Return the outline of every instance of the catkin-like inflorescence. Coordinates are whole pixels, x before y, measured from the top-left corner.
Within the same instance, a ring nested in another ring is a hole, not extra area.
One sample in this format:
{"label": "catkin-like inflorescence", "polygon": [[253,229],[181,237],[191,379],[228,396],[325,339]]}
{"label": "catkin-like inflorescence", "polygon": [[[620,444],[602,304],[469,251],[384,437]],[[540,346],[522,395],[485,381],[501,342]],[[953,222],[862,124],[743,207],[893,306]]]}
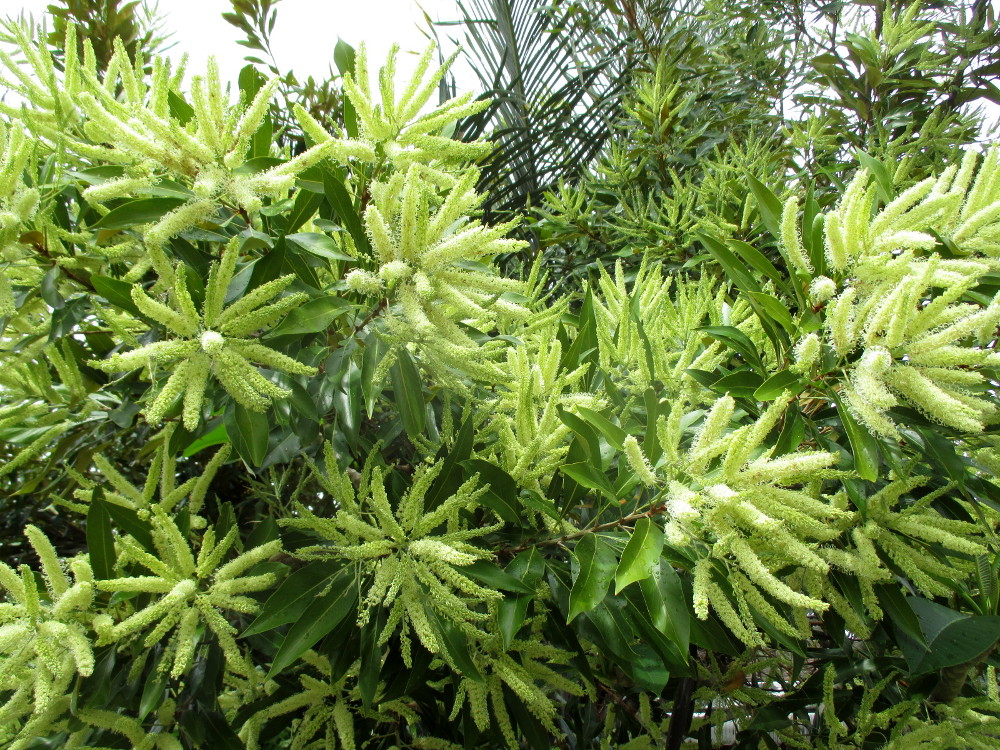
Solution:
{"label": "catkin-like inflorescence", "polygon": [[263,376],[254,364],[290,374],[313,375],[317,370],[247,337],[253,331],[275,324],[288,310],[308,299],[304,293],[295,293],[270,302],[292,282],[294,275],[282,277],[254,289],[228,306],[224,306],[224,298],[235,269],[238,256],[238,239],[226,244],[222,259],[210,271],[205,300],[199,315],[185,285],[183,267],[179,270],[168,304],[155,300],[139,285],[133,287],[133,299],[143,312],[164,327],[169,338],[91,363],[94,367],[110,372],[126,372],[142,367],[171,366],[171,373],[144,411],[148,422],[157,424],[182,396],[182,418],[186,429],[193,430],[200,422],[208,381],[213,377],[241,406],[258,411],[264,411],[274,399],[287,397],[291,392]]}

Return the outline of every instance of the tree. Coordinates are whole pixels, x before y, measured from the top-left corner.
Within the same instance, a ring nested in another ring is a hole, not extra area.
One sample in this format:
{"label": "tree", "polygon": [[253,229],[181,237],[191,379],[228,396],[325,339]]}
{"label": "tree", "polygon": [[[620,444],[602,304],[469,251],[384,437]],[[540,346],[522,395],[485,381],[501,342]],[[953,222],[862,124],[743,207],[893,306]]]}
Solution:
{"label": "tree", "polygon": [[[588,747],[995,747],[1000,731],[996,673],[1000,440],[997,431],[1000,222],[1000,148],[962,150],[958,159],[916,182],[871,154],[842,186],[791,185],[780,197],[750,172],[740,174],[752,195],[736,233],[720,222],[688,231],[701,256],[686,267],[641,250],[633,262],[600,262],[567,283],[540,252],[518,277],[499,274],[496,260],[525,252],[515,222],[484,221],[480,169],[492,146],[446,135],[489,105],[470,94],[430,106],[447,71],[427,49],[412,82],[395,81],[393,53],[373,79],[363,47],[346,59],[342,93],[355,114],[337,134],[300,104],[291,105],[302,148],[277,142],[270,115],[281,81],[244,73],[237,102],[228,100],[214,65],[186,83],[164,59],[131,54],[120,40],[103,70],[67,25],[61,69],[35,27],[7,23],[27,65],[5,56],[5,82],[26,104],[4,110],[0,180],[0,480],[6,535],[23,539],[0,566],[0,737],[6,746],[327,748]],[[655,122],[669,65],[637,77],[631,117]],[[684,161],[685,140],[668,135],[642,165],[654,174],[659,157]],[[697,86],[720,74],[702,49]],[[735,103],[755,122],[771,122],[757,103]],[[649,221],[648,236],[671,228]]]}

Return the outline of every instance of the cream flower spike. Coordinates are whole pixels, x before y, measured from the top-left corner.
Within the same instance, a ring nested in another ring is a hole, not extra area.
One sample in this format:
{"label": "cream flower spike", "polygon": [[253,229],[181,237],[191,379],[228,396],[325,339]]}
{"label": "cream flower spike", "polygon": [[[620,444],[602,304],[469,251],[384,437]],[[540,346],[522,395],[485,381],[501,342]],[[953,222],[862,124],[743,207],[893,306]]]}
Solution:
{"label": "cream flower spike", "polygon": [[30,157],[30,143],[23,129],[17,125],[4,126],[0,123],[0,316],[12,315],[16,312],[12,285],[13,267],[27,256],[26,247],[20,240],[34,218],[39,204],[39,193],[37,189],[27,187],[22,180],[22,175]]}
{"label": "cream flower spike", "polygon": [[427,508],[426,495],[444,464],[423,465],[394,511],[384,488],[385,471],[374,467],[370,457],[357,492],[338,467],[332,451],[326,451],[327,477],[317,476],[326,488],[333,491],[340,510],[332,519],[320,518],[303,506],[297,507],[298,517],[280,520],[280,524],[314,532],[330,543],[300,549],[297,553],[306,558],[330,559],[331,555],[356,562],[364,575],[373,577],[359,608],[359,624],[367,622],[374,607],[383,606],[390,610],[387,622],[377,639],[381,645],[401,626],[402,655],[407,665],[411,665],[410,628],[428,651],[445,656],[438,628],[432,623],[434,615],[453,623],[470,635],[486,635],[475,624],[488,618],[485,603],[498,601],[503,595],[479,584],[461,572],[461,568],[493,555],[467,541],[497,530],[501,524],[480,528],[463,528],[460,518],[461,511],[477,507],[477,500],[485,491],[476,474],[436,507]]}
{"label": "cream flower spike", "polygon": [[[0,588],[7,601],[0,604],[0,686],[12,692],[0,708],[0,724],[43,715],[69,691],[77,675],[88,676],[93,672],[95,662],[89,633],[92,617],[90,610],[93,597],[93,574],[87,562],[81,558],[71,562],[72,580],[66,573],[56,551],[44,533],[34,526],[27,526],[24,533],[40,561],[44,589],[39,588],[35,574],[24,564],[18,572],[0,561]],[[21,731],[28,732],[31,724],[29,719]]]}
{"label": "cream flower spike", "polygon": [[171,674],[175,678],[185,674],[190,667],[197,647],[199,624],[204,623],[217,637],[229,669],[246,677],[252,669],[235,640],[236,629],[225,619],[220,610],[252,614],[260,607],[248,594],[266,589],[275,583],[277,576],[274,572],[247,576],[245,572],[281,551],[281,542],[276,540],[246,551],[226,563],[222,562],[235,541],[238,531],[235,526],[221,539],[217,539],[213,528],[205,529],[197,555],[186,536],[162,508],[154,507],[151,515],[152,538],[157,554],[151,554],[129,535],[119,539],[120,557],[146,569],[153,575],[123,577],[98,581],[96,586],[104,592],[137,592],[152,595],[153,601],[115,624],[108,618],[95,626],[102,643],[116,642],[145,632],[144,647],[151,647],[169,633],[175,631],[168,644],[170,650]]}
{"label": "cream flower spike", "polygon": [[[344,76],[344,91],[357,112],[362,142],[343,140],[336,141],[344,154],[372,162],[385,158],[400,170],[414,163],[431,164],[435,162],[453,163],[478,159],[492,151],[492,145],[483,142],[465,143],[440,135],[443,129],[454,122],[482,111],[490,104],[485,100],[475,101],[472,92],[454,98],[425,113],[419,114],[437,91],[439,84],[456,58],[457,52],[428,76],[436,47],[432,43],[421,56],[412,78],[398,97],[395,88],[396,57],[400,49],[394,44],[378,76],[379,101],[375,100],[369,78],[366,49],[360,44],[355,59],[355,71]],[[300,106],[296,104],[295,113],[304,129],[317,144],[330,141],[333,137]],[[440,178],[450,183],[448,175],[437,173]]]}
{"label": "cream flower spike", "polygon": [[109,372],[127,372],[152,364],[176,364],[170,377],[144,410],[147,421],[153,424],[160,422],[179,396],[183,396],[183,423],[188,430],[194,429],[199,423],[209,376],[214,377],[237,402],[250,410],[265,411],[273,399],[287,397],[291,392],[266,379],[252,363],[291,374],[314,375],[316,370],[249,338],[250,334],[275,323],[309,297],[302,293],[292,294],[266,305],[296,278],[292,274],[267,282],[225,308],[225,296],[236,266],[239,240],[235,237],[225,248],[221,261],[210,269],[204,304],[199,315],[186,287],[185,273],[178,273],[171,294],[172,307],[154,300],[138,284],[132,288],[132,299],[142,313],[165,327],[170,338],[114,355],[105,360],[91,361],[91,366]]}
{"label": "cream flower spike", "polygon": [[507,292],[526,292],[525,284],[482,270],[467,268],[463,263],[488,261],[500,254],[518,250],[527,243],[502,237],[513,227],[514,222],[488,227],[467,218],[483,199],[473,190],[479,173],[469,167],[440,205],[434,209],[437,196],[434,186],[428,183],[418,165],[412,165],[406,172],[400,191],[373,191],[373,201],[365,213],[365,224],[380,266],[377,275],[398,303],[398,308],[389,311],[390,316],[397,316],[410,331],[410,341],[441,337],[461,347],[476,348],[475,344],[455,323],[460,320],[490,321],[496,315],[517,318],[526,317],[529,309],[500,297]]}
{"label": "cream flower spike", "polygon": [[[123,44],[117,39],[103,80],[97,73],[91,50],[81,65],[75,54],[76,40],[67,41],[68,54],[61,82],[56,76],[51,60],[42,59],[47,53],[31,50],[31,40],[25,31],[15,40],[54,92],[63,86],[73,91],[72,102],[22,78],[21,91],[35,109],[28,109],[27,125],[39,126],[80,157],[126,168],[126,175],[85,190],[84,198],[98,204],[143,193],[164,176],[184,182],[192,191],[189,199],[148,228],[144,234],[161,276],[165,273],[165,262],[160,249],[170,238],[211,215],[222,204],[251,213],[258,211],[264,197],[279,197],[292,187],[296,175],[336,151],[336,143],[320,143],[286,162],[259,173],[244,169],[248,145],[266,116],[279,79],[270,79],[250,101],[229,106],[214,59],[209,60],[206,75],[193,77],[190,89],[191,118],[182,119],[171,110],[170,97],[177,94],[180,81],[164,58],[154,58],[151,63],[152,74],[145,74],[146,60],[131,61]],[[77,112],[84,122],[76,134],[67,136],[45,123],[58,115],[66,119],[64,111]],[[13,76],[18,67],[8,59],[0,58]]]}

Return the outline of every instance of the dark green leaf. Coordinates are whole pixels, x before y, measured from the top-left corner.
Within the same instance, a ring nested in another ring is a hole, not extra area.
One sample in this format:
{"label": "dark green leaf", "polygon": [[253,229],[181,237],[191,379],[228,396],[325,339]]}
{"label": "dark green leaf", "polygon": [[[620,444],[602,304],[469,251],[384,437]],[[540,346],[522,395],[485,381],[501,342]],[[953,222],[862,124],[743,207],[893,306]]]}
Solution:
{"label": "dark green leaf", "polygon": [[586,533],[577,543],[573,551],[572,567],[575,573],[569,597],[569,611],[566,623],[572,622],[578,615],[595,609],[604,599],[615,573],[617,562],[613,551],[596,533]]}
{"label": "dark green leaf", "polygon": [[462,462],[462,466],[471,474],[478,473],[482,482],[489,484],[489,488],[479,501],[496,512],[499,517],[510,523],[519,523],[522,519],[516,484],[512,478],[504,471],[490,462],[480,459],[470,459]]}
{"label": "dark green leaf", "polygon": [[870,481],[876,481],[878,477],[879,457],[878,446],[875,438],[870,432],[859,425],[840,399],[834,393],[833,397],[836,403],[838,413],[844,426],[854,456],[855,468],[861,478]]}
{"label": "dark green leaf", "polygon": [[397,408],[403,427],[409,435],[416,436],[423,434],[426,423],[426,414],[422,382],[418,371],[406,349],[400,349],[397,355],[397,361],[390,370],[390,375]]}
{"label": "dark green leaf", "polygon": [[307,649],[311,648],[354,610],[357,597],[354,571],[352,567],[340,569],[332,578],[329,590],[323,595],[315,598],[291,627],[282,642],[267,674],[267,679],[271,679],[297,660]]}
{"label": "dark green leaf", "polygon": [[285,239],[313,255],[331,260],[346,261],[351,261],[355,259],[340,250],[335,241],[327,235],[313,232],[305,232],[286,235]]}
{"label": "dark green leaf", "polygon": [[109,579],[114,577],[114,570],[116,562],[116,555],[111,524],[111,517],[107,509],[107,504],[104,498],[102,489],[98,486],[93,492],[87,517],[86,532],[87,542],[91,567],[97,579]]}
{"label": "dark green leaf", "polygon": [[789,370],[783,370],[768,378],[754,393],[754,398],[763,402],[774,400],[783,394],[786,390],[795,386],[799,379],[799,376]]}
{"label": "dark green leaf", "polygon": [[186,203],[183,199],[157,197],[136,200],[126,203],[112,210],[93,225],[93,227],[109,230],[122,229],[158,221],[169,212]]}
{"label": "dark green leaf", "polygon": [[296,621],[326,587],[331,584],[331,579],[343,571],[342,565],[335,562],[315,561],[290,574],[269,597],[261,607],[259,616],[243,631],[240,637],[246,637],[259,633]]}
{"label": "dark green leaf", "polygon": [[233,403],[226,410],[224,416],[224,423],[232,445],[243,460],[252,466],[259,467],[268,453],[268,437],[271,425],[266,414],[250,410],[237,403]]}
{"label": "dark green leaf", "polygon": [[351,309],[352,305],[339,297],[333,296],[327,296],[311,300],[294,309],[271,331],[271,335],[279,336],[283,335],[315,333],[328,329],[334,320]]}
{"label": "dark green leaf", "polygon": [[615,595],[619,594],[629,584],[649,578],[658,564],[663,545],[664,537],[662,530],[648,517],[644,516],[637,521],[615,572]]}

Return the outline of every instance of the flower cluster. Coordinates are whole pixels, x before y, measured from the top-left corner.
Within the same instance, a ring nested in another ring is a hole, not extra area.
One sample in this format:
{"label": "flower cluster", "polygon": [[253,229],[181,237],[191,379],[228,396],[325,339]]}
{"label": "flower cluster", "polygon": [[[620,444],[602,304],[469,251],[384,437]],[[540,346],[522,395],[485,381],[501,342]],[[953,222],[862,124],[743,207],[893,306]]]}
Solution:
{"label": "flower cluster", "polygon": [[436,506],[428,507],[427,496],[444,463],[420,466],[409,488],[393,510],[384,487],[385,472],[369,459],[356,492],[348,476],[338,469],[335,455],[328,445],[325,464],[326,475],[316,471],[317,478],[336,501],[339,509],[333,518],[320,518],[303,506],[297,508],[299,517],[281,520],[284,525],[311,531],[327,541],[323,544],[298,550],[303,557],[325,558],[334,555],[357,563],[367,582],[365,596],[360,606],[359,621],[367,623],[375,607],[386,607],[390,612],[377,642],[384,643],[399,628],[403,659],[411,664],[410,628],[427,650],[448,659],[441,640],[442,619],[473,636],[486,636],[476,625],[489,617],[483,605],[500,599],[502,594],[478,584],[460,569],[492,555],[468,541],[496,530],[501,526],[468,527],[463,514],[478,507],[477,500],[485,491],[474,476]]}
{"label": "flower cluster", "polygon": [[24,247],[21,239],[37,210],[39,202],[39,193],[37,188],[25,186],[22,176],[30,154],[24,130],[15,125],[7,127],[0,123],[0,316],[14,315],[15,306],[9,270],[11,264],[21,259]]}
{"label": "flower cluster", "polygon": [[178,273],[170,294],[172,306],[155,300],[139,285],[133,287],[132,300],[142,313],[165,327],[172,337],[125,352],[114,354],[105,360],[92,362],[92,366],[110,372],[127,372],[152,364],[176,364],[167,380],[144,410],[148,422],[155,424],[162,420],[177,399],[183,394],[183,421],[186,429],[194,429],[200,421],[209,376],[214,377],[235,400],[248,409],[264,411],[273,399],[287,397],[290,392],[267,379],[251,363],[292,374],[313,375],[316,370],[249,338],[252,333],[275,323],[308,297],[302,293],[292,294],[265,305],[294,281],[294,275],[284,276],[255,288],[230,305],[225,305],[226,294],[238,260],[238,239],[234,238],[226,246],[220,262],[211,268],[200,315],[186,285],[184,273]]}
{"label": "flower cluster", "polygon": [[[801,623],[807,610],[824,611],[830,606],[825,600],[803,593],[792,580],[797,571],[829,572],[830,564],[824,557],[820,544],[836,539],[853,516],[808,488],[809,483],[829,472],[837,457],[826,451],[799,451],[771,457],[763,441],[784,415],[790,397],[779,398],[755,421],[730,431],[736,405],[732,396],[724,396],[708,411],[686,451],[680,448],[685,409],[679,404],[658,423],[658,436],[665,453],[656,472],[666,478],[667,537],[673,544],[702,550],[694,569],[694,606],[697,616],[706,619],[710,605],[729,628],[748,644],[761,644],[753,611],[781,632],[800,638]],[[780,608],[787,608],[793,612],[794,626]]]}
{"label": "flower cluster", "polygon": [[53,714],[62,714],[73,681],[77,675],[86,676],[93,672],[95,660],[90,636],[92,616],[90,609],[94,593],[93,573],[85,559],[75,559],[69,564],[73,579],[67,575],[55,549],[46,536],[35,526],[28,526],[24,533],[40,561],[44,588],[40,588],[35,573],[25,564],[17,571],[0,561],[0,590],[8,601],[0,603],[0,727],[19,723],[20,727],[7,748],[24,748],[36,737],[35,728],[47,726]]}
{"label": "flower cluster", "polygon": [[473,662],[482,674],[479,679],[464,675],[459,683],[451,716],[453,720],[467,702],[475,725],[483,733],[491,727],[490,709],[503,738],[509,748],[516,750],[519,746],[504,696],[505,689],[509,690],[552,735],[559,734],[555,725],[556,707],[539,682],[550,690],[556,690],[579,697],[585,692],[580,685],[557,672],[552,665],[565,665],[571,657],[570,653],[538,640],[513,640],[506,649],[499,634],[479,641],[471,656]]}
{"label": "flower cluster", "polygon": [[268,721],[300,711],[302,715],[293,727],[290,750],[304,750],[308,748],[340,748],[344,750],[356,750],[354,719],[356,715],[386,721],[403,718],[417,724],[417,717],[404,700],[383,701],[371,711],[362,705],[357,684],[358,663],[354,665],[338,678],[334,679],[329,659],[307,650],[302,659],[316,675],[304,671],[298,678],[302,689],[254,714],[243,726],[239,734],[249,750],[261,749],[260,734]]}
{"label": "flower cluster", "polygon": [[[445,127],[486,107],[469,93],[444,103],[424,114],[420,114],[450,65],[451,59],[428,76],[433,46],[424,53],[410,82],[396,97],[394,50],[379,74],[379,103],[374,100],[363,47],[358,52],[354,73],[345,76],[344,90],[358,114],[359,140],[370,151],[367,156],[345,139],[335,139],[299,107],[296,113],[305,130],[318,144],[336,143],[359,160],[372,162],[374,178],[370,186],[370,200],[362,218],[375,257],[358,259],[362,264],[344,277],[350,290],[383,301],[385,328],[395,345],[414,345],[424,352],[424,363],[446,378],[449,370],[496,381],[501,372],[463,326],[466,322],[488,331],[498,320],[523,319],[529,312],[525,305],[529,284],[499,277],[488,264],[498,255],[518,251],[526,243],[504,238],[516,222],[487,227],[471,217],[484,198],[474,190],[480,173],[466,163],[487,153],[491,147],[484,142],[462,143],[440,134]],[[392,364],[388,357],[381,368]]]}
{"label": "flower cluster", "polygon": [[151,594],[152,601],[115,623],[107,614],[98,617],[94,624],[102,643],[118,642],[145,632],[143,643],[148,649],[174,631],[167,644],[172,664],[171,677],[184,675],[190,667],[199,641],[198,625],[205,624],[217,637],[229,670],[249,676],[251,668],[235,640],[236,631],[219,610],[253,613],[258,609],[257,601],[245,595],[271,587],[278,578],[274,572],[245,575],[251,568],[281,551],[281,542],[276,540],[246,551],[227,562],[222,563],[235,541],[239,530],[234,526],[219,540],[213,527],[207,528],[202,535],[197,555],[174,519],[158,505],[151,507],[152,550],[146,549],[132,536],[123,536],[118,541],[121,563],[132,563],[149,571],[152,575],[122,577],[97,581],[96,585],[101,591]]}
{"label": "flower cluster", "polygon": [[541,481],[555,472],[569,449],[567,438],[572,431],[559,417],[560,408],[572,411],[577,405],[597,409],[601,404],[600,399],[581,390],[579,385],[588,368],[584,364],[570,372],[562,368],[563,348],[550,325],[525,338],[522,346],[508,348],[505,372],[508,385],[499,391],[492,408],[494,417],[482,432],[486,436],[495,436],[492,459],[522,487],[539,490]]}
{"label": "flower cluster", "polygon": [[[988,347],[1000,322],[1000,294],[991,299],[972,292],[995,269],[1000,249],[1000,203],[994,196],[1000,176],[1000,149],[992,148],[977,171],[978,155],[972,151],[939,177],[927,179],[908,189],[873,216],[875,190],[866,171],[851,182],[838,208],[825,216],[826,261],[835,278],[817,277],[810,288],[815,303],[825,305],[824,331],[827,343],[846,365],[843,394],[849,410],[872,431],[884,436],[898,436],[898,429],[887,411],[900,404],[912,406],[939,423],[964,432],[979,432],[998,415],[995,403],[981,393],[987,381],[981,369],[1000,363],[996,350]],[[791,261],[803,275],[812,274],[794,225],[795,199],[786,203],[783,244]]]}

